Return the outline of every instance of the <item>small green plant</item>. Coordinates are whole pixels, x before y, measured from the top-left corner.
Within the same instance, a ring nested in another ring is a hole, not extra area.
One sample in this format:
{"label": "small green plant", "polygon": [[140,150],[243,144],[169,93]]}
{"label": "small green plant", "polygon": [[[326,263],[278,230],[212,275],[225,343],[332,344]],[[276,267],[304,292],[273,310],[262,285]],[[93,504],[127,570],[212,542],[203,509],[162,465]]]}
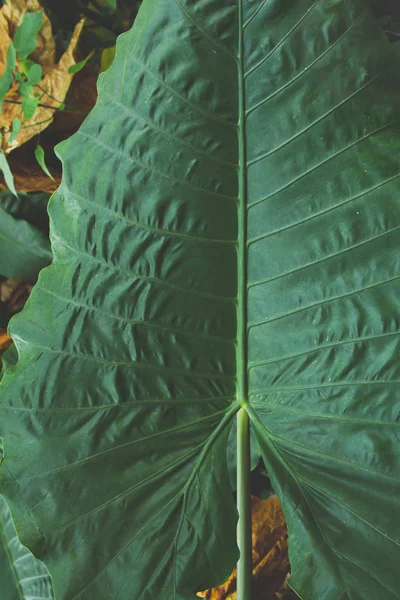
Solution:
{"label": "small green plant", "polygon": [[[6,153],[16,142],[21,131],[25,129],[31,130],[33,135],[39,132],[35,154],[37,162],[46,174],[52,177],[47,167],[43,147],[39,144],[40,131],[52,121],[55,112],[80,112],[79,108],[74,108],[67,105],[64,100],[57,99],[50,90],[49,82],[44,75],[42,65],[35,60],[35,52],[40,57],[42,52],[46,53],[46,48],[37,48],[37,36],[45,27],[48,45],[53,41],[48,35],[49,23],[48,18],[42,11],[25,12],[13,38],[9,43],[5,68],[0,78],[0,114],[4,105],[21,105],[21,116],[15,116],[12,120],[12,124],[3,127],[0,133],[1,139],[1,167],[10,191],[16,192],[11,171],[7,164]],[[93,56],[94,51],[90,51],[84,60],[76,63],[72,60],[67,72],[71,76],[82,70]],[[48,109],[43,120],[38,117],[39,109]],[[46,67],[46,73],[50,72],[47,58]],[[63,92],[64,96],[69,86],[64,86]],[[76,27],[72,37],[76,36]],[[60,77],[60,72],[54,77]]]}
{"label": "small green plant", "polygon": [[[34,116],[36,111],[46,92],[38,93],[34,91],[35,85],[39,90],[42,77],[42,67],[28,58],[35,48],[37,35],[42,26],[43,17],[42,12],[27,12],[23,17],[22,22],[17,29],[13,40],[8,47],[6,68],[0,79],[0,111],[4,102],[16,102],[12,100],[7,100],[6,95],[16,83],[21,100],[17,102],[20,103],[24,119],[29,122]],[[5,153],[8,144],[14,142],[16,137],[23,127],[19,118],[15,117],[12,123],[11,131],[1,131],[2,147],[0,157],[2,170],[10,190],[16,193],[11,172],[7,164]]]}

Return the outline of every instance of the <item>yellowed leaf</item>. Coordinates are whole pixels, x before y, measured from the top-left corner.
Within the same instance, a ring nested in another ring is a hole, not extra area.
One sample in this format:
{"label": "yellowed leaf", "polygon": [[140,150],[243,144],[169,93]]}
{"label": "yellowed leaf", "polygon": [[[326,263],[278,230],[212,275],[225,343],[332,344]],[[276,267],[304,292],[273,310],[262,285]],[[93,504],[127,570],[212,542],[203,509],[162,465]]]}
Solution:
{"label": "yellowed leaf", "polygon": [[[253,574],[253,587],[254,595],[261,600],[270,600],[280,588],[287,575],[289,568],[287,531],[284,516],[277,496],[273,495],[264,501],[252,496],[252,552]],[[221,586],[197,593],[198,597],[210,600],[236,600],[236,567],[227,581]]]}
{"label": "yellowed leaf", "polygon": [[[75,64],[74,54],[82,31],[84,20],[80,21],[75,28],[68,48],[56,65],[55,60],[55,44],[50,21],[43,11],[43,23],[38,35],[36,46],[32,59],[42,66],[44,76],[42,81],[39,85],[34,87],[34,94],[40,94],[40,104],[33,118],[27,121],[24,120],[20,104],[21,100],[16,84],[11,88],[6,97],[0,117],[0,129],[3,130],[7,153],[20,146],[45,129],[52,123],[54,115],[56,109],[62,106],[72,81],[73,75],[68,72],[69,67]],[[4,72],[7,50],[17,28],[26,12],[33,12],[43,10],[39,0],[9,0],[9,2],[0,9],[0,75]],[[12,143],[8,143],[12,121],[16,116],[22,123],[23,127]]]}

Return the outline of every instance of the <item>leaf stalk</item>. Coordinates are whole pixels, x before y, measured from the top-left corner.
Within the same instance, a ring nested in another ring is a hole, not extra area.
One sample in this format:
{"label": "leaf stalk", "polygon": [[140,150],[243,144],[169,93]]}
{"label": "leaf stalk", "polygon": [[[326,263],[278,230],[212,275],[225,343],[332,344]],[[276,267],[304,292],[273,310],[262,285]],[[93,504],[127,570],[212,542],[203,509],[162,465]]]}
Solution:
{"label": "leaf stalk", "polygon": [[237,415],[237,508],[239,517],[238,522],[237,537],[240,556],[237,566],[237,600],[251,600],[252,596],[252,525],[251,506],[250,483],[250,426],[248,413],[245,406],[242,406]]}

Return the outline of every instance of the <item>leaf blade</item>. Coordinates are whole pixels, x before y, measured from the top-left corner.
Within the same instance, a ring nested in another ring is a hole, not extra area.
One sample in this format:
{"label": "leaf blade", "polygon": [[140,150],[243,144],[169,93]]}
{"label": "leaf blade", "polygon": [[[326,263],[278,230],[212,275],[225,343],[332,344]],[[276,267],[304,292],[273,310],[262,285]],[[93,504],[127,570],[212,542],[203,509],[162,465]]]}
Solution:
{"label": "leaf blade", "polygon": [[[379,451],[379,442],[393,448],[397,398],[384,390],[394,390],[396,378],[397,328],[388,324],[390,299],[398,294],[395,255],[399,244],[398,225],[393,213],[399,171],[389,156],[396,143],[399,116],[392,98],[399,81],[384,69],[388,50],[360,2],[342,9],[336,20],[329,20],[329,7],[304,2],[286,26],[280,23],[286,56],[301,55],[301,67],[281,71],[273,84],[257,92],[257,80],[267,81],[280,57],[278,49],[269,60],[256,56],[247,68],[249,100],[247,122],[251,132],[279,112],[279,105],[293,106],[293,118],[274,131],[266,123],[263,142],[250,150],[249,170],[256,182],[263,168],[272,185],[250,186],[249,230],[249,360],[250,412],[254,429],[275,488],[279,492],[289,525],[290,554],[293,571],[290,584],[303,597],[333,597],[350,598],[361,593],[364,597],[397,597],[397,584],[386,565],[371,563],[368,554],[372,548],[361,541],[368,538],[379,553],[389,554],[399,541],[392,535],[395,503],[384,500],[398,485],[397,480],[385,480],[387,456]],[[330,27],[329,38],[308,46],[301,34],[324,20]],[[249,36],[265,27],[266,11],[261,8],[249,24]],[[382,50],[375,56],[367,50],[363,35],[375,40]],[[387,520],[384,524],[377,503],[379,495],[385,504]],[[298,112],[290,99],[298,94],[305,100]],[[370,488],[379,489],[374,500],[359,491]],[[326,575],[320,586],[312,576],[314,569]],[[279,262],[266,265],[267,256],[279,256]],[[262,339],[274,339],[274,347],[262,346]],[[269,297],[268,307],[261,305],[261,297]],[[399,460],[392,453],[394,473]],[[346,536],[347,527],[351,534],[351,543]],[[373,461],[376,468],[367,475]]]}

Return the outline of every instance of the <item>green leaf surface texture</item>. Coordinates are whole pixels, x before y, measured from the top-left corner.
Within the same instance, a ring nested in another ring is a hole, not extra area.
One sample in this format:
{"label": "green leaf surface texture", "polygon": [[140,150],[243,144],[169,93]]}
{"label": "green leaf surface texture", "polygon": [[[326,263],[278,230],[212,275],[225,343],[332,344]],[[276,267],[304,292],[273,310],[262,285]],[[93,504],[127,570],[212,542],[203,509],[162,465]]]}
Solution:
{"label": "green leaf surface texture", "polygon": [[41,269],[49,265],[52,259],[52,254],[49,240],[38,230],[26,221],[16,219],[0,207],[0,275],[19,280],[31,280],[36,279]]}
{"label": "green leaf surface texture", "polygon": [[53,600],[54,596],[52,590],[51,579],[45,566],[38,560],[19,542],[10,511],[3,497],[0,494],[0,583],[1,597],[5,600]]}
{"label": "green leaf surface texture", "polygon": [[99,101],[77,134],[59,147],[64,171],[62,184],[49,203],[54,264],[42,272],[23,313],[12,320],[11,332],[21,360],[3,378],[1,434],[5,455],[0,487],[15,514],[21,539],[50,568],[58,600],[195,600],[195,592],[224,581],[237,558],[235,539],[236,512],[231,500],[225,457],[230,426],[239,406],[245,405],[275,489],[282,501],[289,529],[292,586],[304,600],[393,600],[400,597],[398,573],[400,488],[399,411],[399,243],[400,239],[399,82],[388,70],[392,54],[368,11],[368,2],[359,0],[145,0],[132,30],[118,39],[116,61],[99,79]]}

